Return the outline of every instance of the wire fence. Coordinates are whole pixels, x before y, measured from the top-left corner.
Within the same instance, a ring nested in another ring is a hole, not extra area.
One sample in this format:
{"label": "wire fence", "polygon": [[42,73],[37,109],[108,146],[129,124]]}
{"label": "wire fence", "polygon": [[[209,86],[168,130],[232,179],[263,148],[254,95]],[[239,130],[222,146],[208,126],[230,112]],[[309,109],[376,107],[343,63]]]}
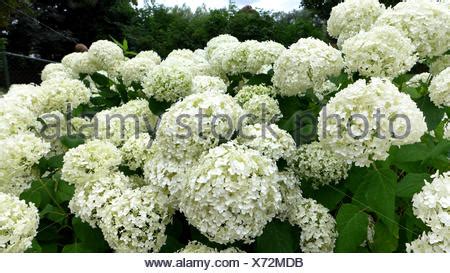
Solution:
{"label": "wire fence", "polygon": [[23,84],[34,83],[39,84],[41,81],[40,74],[42,70],[47,64],[52,62],[52,61],[30,56],[22,55],[4,51],[0,47],[0,93],[5,93],[8,89],[10,85],[15,84]]}

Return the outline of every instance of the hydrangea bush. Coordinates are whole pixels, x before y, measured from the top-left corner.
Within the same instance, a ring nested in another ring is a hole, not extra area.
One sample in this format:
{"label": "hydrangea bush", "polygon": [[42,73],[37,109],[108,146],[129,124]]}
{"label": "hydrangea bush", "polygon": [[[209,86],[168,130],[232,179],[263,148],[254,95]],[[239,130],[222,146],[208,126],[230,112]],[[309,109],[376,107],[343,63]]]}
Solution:
{"label": "hydrangea bush", "polygon": [[193,51],[185,49],[174,50],[165,58],[150,50],[131,55],[117,44],[104,40],[94,42],[86,53],[71,53],[57,63],[47,65],[42,71],[40,84],[14,85],[0,100],[0,252],[191,252],[195,253],[280,252],[450,252],[450,146],[449,103],[450,95],[449,28],[450,12],[448,4],[427,0],[402,2],[389,9],[375,0],[347,0],[332,9],[327,30],[337,43],[331,44],[312,38],[302,38],[287,48],[273,41],[243,41],[226,34],[211,39],[204,48]]}

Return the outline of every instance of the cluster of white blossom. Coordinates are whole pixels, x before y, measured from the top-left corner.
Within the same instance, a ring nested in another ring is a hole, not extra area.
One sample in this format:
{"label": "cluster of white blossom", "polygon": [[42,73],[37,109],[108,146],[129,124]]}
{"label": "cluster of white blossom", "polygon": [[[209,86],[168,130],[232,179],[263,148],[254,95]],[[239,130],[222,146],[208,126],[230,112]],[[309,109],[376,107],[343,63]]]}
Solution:
{"label": "cluster of white blossom", "polygon": [[384,4],[380,4],[378,0],[347,0],[332,8],[327,24],[327,30],[330,35],[338,40],[338,45],[342,45],[345,40],[357,34],[361,31],[368,31],[379,17],[385,10]]}
{"label": "cluster of white blossom", "polygon": [[167,224],[171,222],[172,209],[169,205],[169,199],[167,195],[158,188],[150,186],[144,186],[139,188],[126,190],[101,210],[101,217],[99,225],[105,237],[111,248],[118,252],[158,252],[165,243],[166,239],[165,230]]}
{"label": "cluster of white blossom", "polygon": [[408,38],[403,35],[401,31],[389,26],[381,26],[373,28],[366,32],[362,31],[346,40],[342,46],[342,52],[344,55],[344,62],[348,73],[358,72],[360,75],[368,77],[389,77],[393,78],[410,70],[416,62],[418,58],[415,54],[415,47]]}
{"label": "cluster of white blossom", "polygon": [[72,75],[77,76],[81,74],[92,74],[101,69],[98,69],[96,65],[90,57],[90,56],[87,52],[79,53],[81,52],[76,52],[67,55],[61,60],[61,64],[69,70],[69,75]]}
{"label": "cluster of white blossom", "polygon": [[95,138],[105,140],[110,142],[117,146],[120,146],[131,137],[135,137],[140,133],[144,133],[153,130],[156,124],[157,118],[151,111],[147,100],[141,99],[136,99],[129,102],[118,107],[113,107],[109,109],[99,112],[94,116],[93,121],[97,129],[96,135],[92,136]]}
{"label": "cluster of white blossom", "polygon": [[36,236],[39,223],[39,214],[37,208],[31,203],[28,204],[21,200],[15,196],[0,192],[0,253],[14,253],[23,252],[31,246],[33,238]]}
{"label": "cluster of white blossom", "polygon": [[260,95],[265,95],[273,97],[275,96],[275,90],[271,87],[263,85],[248,85],[243,87],[239,90],[234,98],[241,105],[243,105],[249,101],[253,96]]}
{"label": "cluster of white blossom", "polygon": [[337,236],[336,227],[336,221],[329,212],[329,210],[312,199],[304,198],[295,177],[290,173],[284,175],[283,182],[281,185],[281,190],[283,201],[282,209],[279,215],[280,219],[286,219],[293,225],[298,225],[301,229],[300,246],[303,252],[309,253],[324,252],[333,252]]}
{"label": "cluster of white blossom", "polygon": [[265,41],[261,42],[253,40],[245,41],[241,43],[231,38],[229,41],[219,44],[213,43],[211,48],[207,48],[207,52],[209,52],[210,56],[209,60],[214,70],[220,74],[226,74],[235,75],[244,73],[259,74],[265,74],[272,69],[273,64],[286,49],[283,45],[272,41]]}
{"label": "cluster of white blossom", "polygon": [[432,80],[429,87],[429,96],[431,100],[436,106],[441,107],[450,107],[450,66],[435,76]]}
{"label": "cluster of white blossom", "polygon": [[67,67],[60,63],[51,63],[47,65],[46,65],[42,71],[41,74],[41,80],[44,81],[48,80],[52,78],[60,78],[58,77],[65,78],[69,78],[74,77],[70,69],[67,68]]}
{"label": "cluster of white blossom", "polygon": [[415,75],[410,79],[406,82],[406,86],[416,88],[421,86],[422,85],[428,85],[429,82],[431,77],[431,74],[427,72],[422,73],[418,74]]}
{"label": "cluster of white blossom", "polygon": [[428,130],[423,114],[409,95],[400,92],[389,80],[378,78],[372,78],[370,83],[360,79],[335,95],[322,110],[319,116],[318,133],[320,141],[327,147],[331,149],[350,163],[354,162],[356,166],[367,166],[372,162],[378,160],[385,160],[388,156],[388,152],[391,145],[403,145],[418,142],[423,134]]}
{"label": "cluster of white blossom", "polygon": [[0,192],[9,193],[16,195],[20,195],[25,189],[29,188],[34,177],[32,173],[32,168],[50,149],[50,145],[30,132],[23,132],[0,140],[0,157],[1,161],[0,168]]}
{"label": "cluster of white blossom", "polygon": [[140,83],[143,78],[153,67],[157,65],[154,59],[151,58],[137,57],[130,59],[126,61],[121,65],[119,69],[119,73],[123,80],[124,84],[128,86],[132,84],[133,82]]}
{"label": "cluster of white blossom", "polygon": [[282,116],[280,108],[277,100],[273,98],[268,95],[254,95],[242,106],[243,110],[249,115],[249,122],[254,123],[274,123],[278,121]]}
{"label": "cluster of white blossom", "polygon": [[196,93],[215,92],[226,93],[227,89],[227,85],[226,84],[221,78],[213,76],[197,76],[193,79],[192,84],[192,93]]}
{"label": "cluster of white blossom", "polygon": [[242,251],[236,248],[232,247],[222,250],[218,250],[215,248],[209,247],[197,241],[190,241],[184,248],[178,251],[180,253],[242,253]]}
{"label": "cluster of white blossom", "polygon": [[280,179],[276,165],[272,160],[262,155],[257,151],[229,142],[212,149],[199,159],[197,166],[193,166],[186,179],[181,194],[180,210],[184,213],[189,223],[198,229],[212,241],[220,243],[232,243],[238,241],[251,242],[262,233],[264,227],[278,212],[281,202],[281,196],[279,186]]}
{"label": "cluster of white blossom", "polygon": [[278,93],[283,96],[300,96],[305,95],[308,90],[313,89],[314,94],[321,99],[323,95],[323,86],[327,81],[329,77],[339,75],[344,67],[343,59],[340,51],[317,39],[311,38],[303,38],[288,48],[276,61],[274,65],[274,75],[272,80],[274,85],[277,89]]}
{"label": "cluster of white blossom", "polygon": [[430,64],[430,72],[432,75],[436,75],[447,68],[450,67],[450,54],[446,55],[444,55],[437,58]]}
{"label": "cluster of white blossom", "polygon": [[62,178],[69,183],[78,186],[82,186],[90,181],[94,181],[101,177],[107,175],[111,172],[115,172],[122,161],[120,150],[109,142],[100,140],[93,140],[70,150],[64,155],[64,164],[62,170]]}
{"label": "cluster of white blossom", "polygon": [[91,91],[81,81],[74,79],[64,78],[59,77],[55,78],[51,78],[41,83],[41,87],[40,98],[42,101],[42,108],[44,113],[57,110],[62,112],[66,112],[69,105],[74,109],[75,108],[82,104],[89,102],[91,95]]}
{"label": "cluster of white blossom", "polygon": [[122,155],[122,159],[123,163],[131,169],[129,170],[136,170],[143,167],[146,162],[151,159],[151,154],[150,149],[152,142],[151,136],[147,133],[141,133],[136,136],[131,136],[123,145],[120,149]]}
{"label": "cluster of white blossom", "polygon": [[427,226],[431,228],[431,231],[427,233],[424,232],[418,239],[406,245],[408,252],[441,252],[450,253],[450,172],[441,174],[437,173],[431,176],[432,182],[425,182],[425,185],[420,192],[414,195],[412,201],[414,215],[422,220]]}
{"label": "cluster of white blossom", "polygon": [[238,128],[240,119],[244,112],[237,102],[229,95],[218,92],[211,92],[207,95],[200,93],[193,94],[172,105],[163,115],[156,134],[154,145],[161,147],[169,158],[173,158],[180,161],[189,161],[199,156],[200,154],[217,145],[222,138],[229,139]]}
{"label": "cluster of white blossom", "polygon": [[121,196],[125,190],[129,189],[132,185],[127,176],[119,172],[115,172],[111,173],[105,173],[104,175],[96,177],[95,179],[91,177],[85,184],[76,184],[76,189],[73,197],[69,203],[69,207],[72,213],[73,213],[83,221],[89,224],[93,227],[97,226],[101,218],[101,212],[106,206],[114,201],[116,197]]}
{"label": "cluster of white blossom", "polygon": [[97,69],[95,70],[103,70],[111,74],[116,74],[118,69],[125,60],[125,56],[124,56],[123,51],[119,46],[112,42],[105,40],[99,40],[91,44],[87,53],[89,60],[94,64]]}
{"label": "cluster of white blossom", "polygon": [[343,158],[334,153],[332,149],[328,149],[320,142],[314,142],[306,145],[301,145],[298,149],[290,162],[291,168],[302,180],[310,181],[313,187],[318,188],[318,187],[338,182],[346,178],[351,165],[346,162]]}
{"label": "cluster of white blossom", "polygon": [[262,154],[276,161],[281,158],[285,159],[286,161],[290,161],[295,153],[296,147],[295,141],[289,133],[280,128],[275,124],[259,124],[244,126],[241,130],[237,139],[238,143],[258,151]]}
{"label": "cluster of white blossom", "polygon": [[403,32],[406,36],[412,40],[413,44],[416,48],[420,58],[439,56],[449,50],[450,44],[450,29],[445,22],[450,22],[450,9],[442,3],[436,1],[424,0],[408,0],[399,3],[392,8],[388,8],[385,12],[381,14],[375,24],[377,26],[392,26]]}
{"label": "cluster of white blossom", "polygon": [[434,230],[445,228],[450,228],[450,172],[440,174],[438,172],[432,176],[433,181],[431,183],[427,182],[420,192],[414,195],[412,201],[414,214],[426,224]]}

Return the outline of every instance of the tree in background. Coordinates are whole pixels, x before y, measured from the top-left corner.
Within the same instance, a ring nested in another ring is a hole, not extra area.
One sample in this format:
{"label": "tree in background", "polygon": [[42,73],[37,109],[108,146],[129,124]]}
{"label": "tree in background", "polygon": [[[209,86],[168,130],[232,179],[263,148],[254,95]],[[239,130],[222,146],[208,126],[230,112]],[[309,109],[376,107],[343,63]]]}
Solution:
{"label": "tree in background", "polygon": [[40,0],[38,1],[23,1],[22,6],[10,6],[9,25],[3,29],[7,32],[8,46],[7,50],[18,53],[27,54],[35,53],[42,57],[54,60],[58,60],[67,53],[73,51],[75,44],[79,42],[88,44],[98,39],[123,36],[120,25],[130,23],[132,18],[136,16],[136,12],[129,0],[84,0],[80,1],[66,0],[55,1],[51,0]]}
{"label": "tree in background", "polygon": [[173,50],[179,48],[195,49],[204,47],[208,40],[220,34],[229,33],[242,41],[251,39],[260,40],[273,40],[288,46],[300,38],[312,36],[322,39],[327,39],[324,23],[316,14],[308,9],[297,10],[288,13],[282,12],[273,13],[248,6],[239,10],[233,7],[229,10],[225,9],[209,10],[202,6],[193,12],[188,6],[167,7],[153,3],[147,5],[142,9],[137,9],[131,0],[83,0],[79,1],[71,0],[48,0],[32,1],[22,1],[22,6],[12,6],[9,10],[9,23],[2,35],[8,39],[8,51],[24,54],[37,54],[43,58],[59,61],[64,55],[73,51],[76,43],[83,43],[89,46],[94,40],[114,38],[118,40],[127,39],[131,50],[138,51],[150,49],[157,51],[160,55],[165,56]]}

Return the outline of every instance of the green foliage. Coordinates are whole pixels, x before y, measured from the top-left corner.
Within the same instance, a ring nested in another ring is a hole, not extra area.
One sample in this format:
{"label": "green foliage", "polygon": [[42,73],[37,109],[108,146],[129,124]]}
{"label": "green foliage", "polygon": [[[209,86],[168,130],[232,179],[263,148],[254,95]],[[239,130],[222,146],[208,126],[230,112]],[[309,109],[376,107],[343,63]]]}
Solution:
{"label": "green foliage", "polygon": [[358,206],[350,204],[345,204],[340,208],[336,218],[336,226],[339,236],[336,242],[335,252],[356,252],[363,243],[363,242],[367,240],[367,232],[369,220],[369,215],[366,213]]}
{"label": "green foliage", "polygon": [[295,252],[299,247],[299,239],[298,232],[289,223],[280,221],[275,219],[265,227],[262,235],[256,239],[256,244],[255,251],[259,253],[290,253]]}

